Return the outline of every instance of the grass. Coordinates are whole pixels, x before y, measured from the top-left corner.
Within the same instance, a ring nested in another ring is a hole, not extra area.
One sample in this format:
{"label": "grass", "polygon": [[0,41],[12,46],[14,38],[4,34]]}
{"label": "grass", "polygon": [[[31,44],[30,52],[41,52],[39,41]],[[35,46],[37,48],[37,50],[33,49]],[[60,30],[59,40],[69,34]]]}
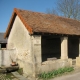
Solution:
{"label": "grass", "polygon": [[56,70],[46,73],[45,72],[40,74],[39,73],[39,78],[45,80],[49,80],[47,79],[53,78],[59,75],[61,75],[65,73],[68,73],[74,70],[74,68],[72,67],[67,67],[63,68],[59,68],[58,70]]}
{"label": "grass", "polygon": [[[5,80],[11,80],[15,78],[15,76],[11,73],[7,73],[3,75],[6,75],[4,76]],[[18,71],[18,72],[21,76],[23,73],[23,69],[21,67]]]}
{"label": "grass", "polygon": [[15,78],[12,74],[13,73],[7,73],[5,77],[7,79],[11,79],[11,80]]}
{"label": "grass", "polygon": [[21,68],[17,71],[21,76],[23,73],[23,69]]}

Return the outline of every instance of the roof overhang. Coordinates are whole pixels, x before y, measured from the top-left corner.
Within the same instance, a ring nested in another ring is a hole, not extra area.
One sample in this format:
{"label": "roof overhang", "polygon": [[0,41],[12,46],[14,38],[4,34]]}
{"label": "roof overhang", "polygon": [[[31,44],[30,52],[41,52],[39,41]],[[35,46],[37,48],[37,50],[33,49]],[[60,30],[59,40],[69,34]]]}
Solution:
{"label": "roof overhang", "polygon": [[18,9],[14,8],[14,10],[12,14],[12,16],[8,25],[7,29],[5,33],[4,38],[8,38],[9,35],[13,24],[17,15],[18,15],[18,16],[22,22],[25,26],[27,30],[28,30],[30,34],[33,34],[32,29],[29,25],[28,27],[28,25],[23,18],[19,12]]}

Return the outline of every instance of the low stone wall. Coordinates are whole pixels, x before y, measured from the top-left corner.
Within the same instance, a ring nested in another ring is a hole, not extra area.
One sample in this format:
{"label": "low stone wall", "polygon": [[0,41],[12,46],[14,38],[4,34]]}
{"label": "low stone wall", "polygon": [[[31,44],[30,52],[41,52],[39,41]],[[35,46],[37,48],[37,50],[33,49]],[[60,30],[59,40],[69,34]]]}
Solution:
{"label": "low stone wall", "polygon": [[[24,59],[20,60],[22,59],[17,59],[17,63],[18,63],[20,68],[23,68],[23,75],[27,77],[32,76],[36,76],[34,75],[39,74],[43,72],[47,72],[58,69],[59,68],[65,67],[69,67],[72,66],[72,59],[68,59],[64,60],[62,59],[58,59],[50,61],[46,61],[41,63],[35,63],[34,65],[33,61],[32,63],[30,59],[28,62],[27,57],[31,58],[30,57],[29,55],[28,55],[24,57]],[[25,57],[26,57],[27,58],[25,58]]]}
{"label": "low stone wall", "polygon": [[1,50],[0,51],[0,66],[10,66],[10,65],[12,62],[13,61],[11,60],[16,61],[16,54],[14,49],[3,49]]}
{"label": "low stone wall", "polygon": [[36,72],[38,74],[43,72],[47,72],[58,69],[59,68],[65,67],[69,67],[72,66],[72,59],[63,60],[61,59],[57,59],[59,60],[50,61],[46,61],[41,64],[41,67],[39,64],[36,69],[37,69]]}

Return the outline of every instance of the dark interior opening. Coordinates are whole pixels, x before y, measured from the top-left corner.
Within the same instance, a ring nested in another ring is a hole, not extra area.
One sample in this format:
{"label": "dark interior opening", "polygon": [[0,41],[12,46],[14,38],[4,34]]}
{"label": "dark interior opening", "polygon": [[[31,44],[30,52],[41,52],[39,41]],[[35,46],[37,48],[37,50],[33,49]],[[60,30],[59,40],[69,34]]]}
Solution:
{"label": "dark interior opening", "polygon": [[42,50],[42,62],[47,60],[47,58],[51,58],[56,57],[58,59],[60,59],[61,53],[61,41],[59,37],[47,36],[42,36],[42,41],[41,39],[42,48],[41,46]]}
{"label": "dark interior opening", "polygon": [[1,48],[6,48],[6,43],[2,43],[1,46]]}
{"label": "dark interior opening", "polygon": [[73,38],[69,37],[68,40],[68,57],[73,59],[77,59],[75,58],[79,56],[79,38]]}

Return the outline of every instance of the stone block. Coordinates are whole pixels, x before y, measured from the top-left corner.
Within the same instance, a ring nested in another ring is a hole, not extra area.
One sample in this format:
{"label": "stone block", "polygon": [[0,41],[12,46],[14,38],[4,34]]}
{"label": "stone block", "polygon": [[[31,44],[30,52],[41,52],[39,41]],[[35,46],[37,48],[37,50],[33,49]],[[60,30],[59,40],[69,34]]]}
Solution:
{"label": "stone block", "polygon": [[51,58],[47,58],[47,61],[51,61],[56,60],[58,59],[55,57]]}
{"label": "stone block", "polygon": [[56,68],[59,69],[57,68],[69,67],[70,65],[69,61],[67,60],[69,59],[63,60],[64,59],[59,59],[58,61],[57,59],[56,65],[57,63]]}
{"label": "stone block", "polygon": [[49,72],[50,70],[49,66],[50,65],[46,64],[41,66],[41,70],[40,73],[45,72]]}
{"label": "stone block", "polygon": [[0,66],[1,68],[2,61],[1,50],[0,51]]}
{"label": "stone block", "polygon": [[48,72],[56,69],[56,61],[47,61],[43,62],[40,68],[38,69],[40,69],[40,73],[44,72]]}
{"label": "stone block", "polygon": [[80,57],[76,57],[76,66],[79,67],[80,67]]}
{"label": "stone block", "polygon": [[72,65],[72,59],[69,58],[68,61],[71,68]]}

